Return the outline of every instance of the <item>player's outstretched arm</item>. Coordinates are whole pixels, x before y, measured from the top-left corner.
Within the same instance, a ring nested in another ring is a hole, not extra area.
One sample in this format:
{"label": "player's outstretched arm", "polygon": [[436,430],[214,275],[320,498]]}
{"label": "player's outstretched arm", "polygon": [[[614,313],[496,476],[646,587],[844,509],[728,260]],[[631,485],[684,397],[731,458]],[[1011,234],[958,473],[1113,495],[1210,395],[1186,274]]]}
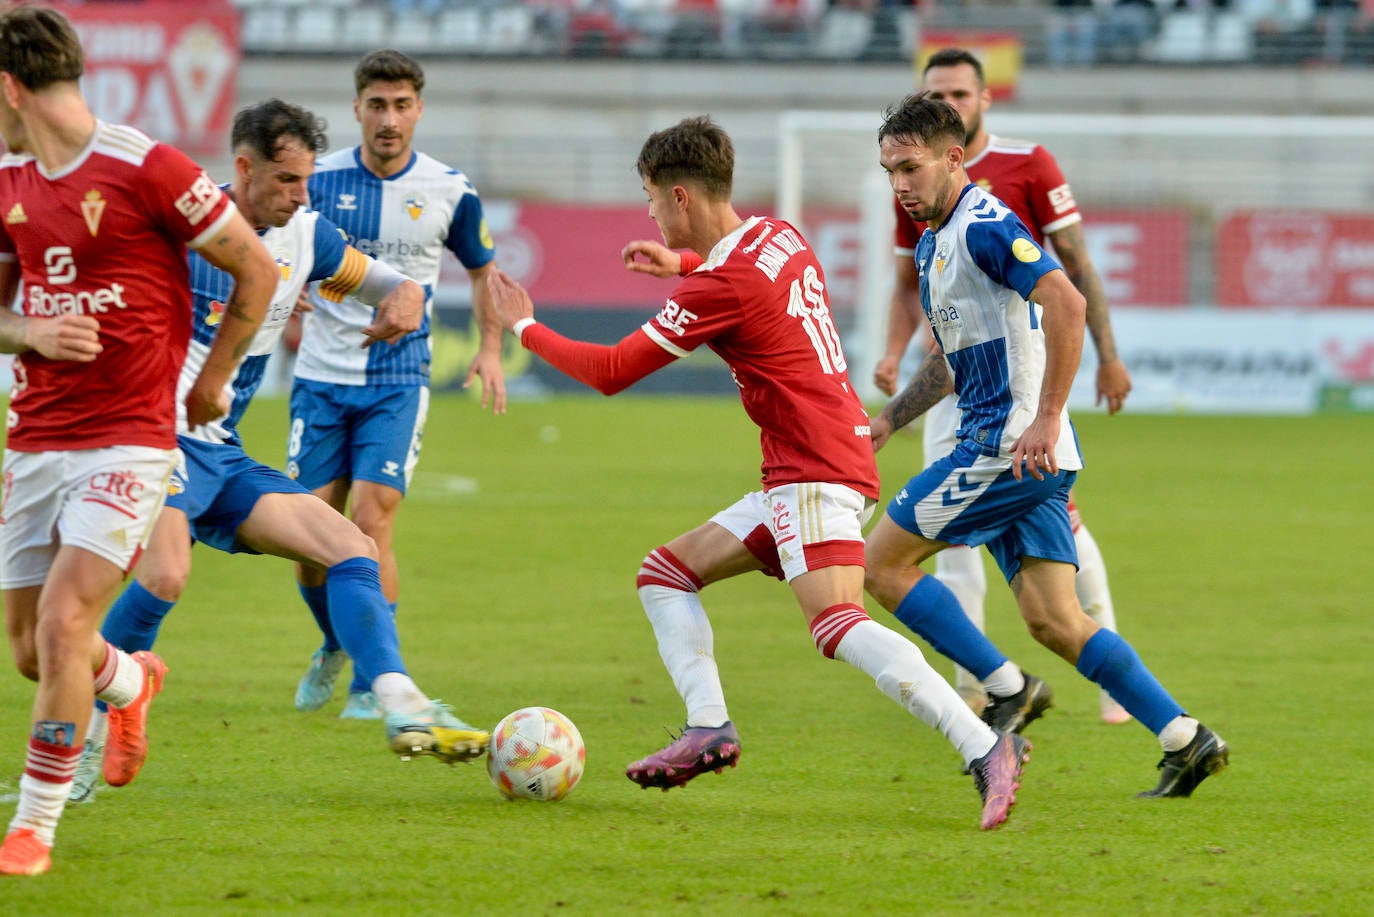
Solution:
{"label": "player's outstretched arm", "polygon": [[919,275],[913,257],[897,255],[893,290],[890,302],[886,350],[874,369],[874,383],[885,395],[892,396],[896,394],[901,360],[913,335],[916,334],[922,320],[919,293]]}
{"label": "player's outstretched arm", "polygon": [[474,317],[479,329],[479,349],[468,369],[463,388],[468,388],[476,377],[481,379],[481,406],[485,409],[490,402],[494,414],[504,414],[506,410],[506,394],[502,364],[503,324],[492,303],[487,278],[496,269],[494,263],[490,262],[479,269],[468,270],[471,279]]}
{"label": "player's outstretched arm", "polygon": [[622,250],[622,259],[628,270],[661,278],[675,277],[679,275],[682,265],[681,255],[658,242],[647,240],[635,240],[628,243]]}
{"label": "player's outstretched arm", "polygon": [[253,338],[265,317],[280,277],[277,265],[252,228],[241,215],[235,213],[220,232],[196,249],[212,265],[233,276],[234,285],[204,365],[186,398],[187,420],[191,429],[226,415],[230,407],[226,388],[251,345]]}
{"label": "player's outstretched arm", "polygon": [[[419,329],[423,321],[425,297],[424,288],[411,279],[402,277],[402,281],[370,305],[375,305],[376,310],[373,322],[364,329],[365,340],[362,346],[367,348],[380,341],[390,344],[396,344],[407,335]],[[359,301],[367,302],[360,295]],[[374,261],[375,266],[382,264]]]}
{"label": "player's outstretched arm", "polygon": [[1037,480],[1042,480],[1045,472],[1058,474],[1056,449],[1061,426],[1061,417],[1081,358],[1084,330],[1085,299],[1061,270],[1053,270],[1041,276],[1028,298],[1043,307],[1042,327],[1045,338],[1046,364],[1035,418],[1014,444],[1011,458],[1013,476],[1020,481],[1023,467]]}
{"label": "player's outstretched arm", "polygon": [[523,287],[499,269],[493,269],[487,279],[494,307],[504,327],[512,331],[523,346],[537,354],[558,370],[606,395],[613,395],[675,360],[677,356],[659,345],[642,329],[637,329],[613,346],[569,339],[535,321],[532,301]]}
{"label": "player's outstretched arm", "polygon": [[1098,360],[1096,379],[1096,404],[1105,403],[1110,416],[1119,411],[1132,388],[1130,375],[1118,352],[1112,328],[1105,289],[1088,252],[1081,223],[1075,223],[1058,230],[1050,236],[1056,254],[1070,280],[1086,300],[1086,324],[1093,341]]}

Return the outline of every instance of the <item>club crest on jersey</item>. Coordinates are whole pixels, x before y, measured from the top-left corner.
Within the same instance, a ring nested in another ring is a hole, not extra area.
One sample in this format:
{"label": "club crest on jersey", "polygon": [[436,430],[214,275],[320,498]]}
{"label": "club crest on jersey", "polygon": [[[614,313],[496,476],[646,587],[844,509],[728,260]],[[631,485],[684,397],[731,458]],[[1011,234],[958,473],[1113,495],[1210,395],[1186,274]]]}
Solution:
{"label": "club crest on jersey", "polygon": [[936,251],[935,264],[938,275],[942,275],[946,263],[948,259],[948,250],[942,247]]}
{"label": "club crest on jersey", "polygon": [[81,204],[81,209],[84,220],[92,237],[97,236],[99,225],[106,203],[98,190],[92,189],[87,192]]}
{"label": "club crest on jersey", "polygon": [[416,193],[407,198],[404,203],[405,209],[413,221],[418,220],[422,214],[427,204],[427,202],[423,195]]}
{"label": "club crest on jersey", "polygon": [[209,303],[209,313],[206,318],[206,324],[211,327],[216,326],[221,322],[227,305],[223,301],[213,300]]}
{"label": "club crest on jersey", "polygon": [[26,223],[28,219],[26,214],[20,202],[16,202],[8,213],[5,219],[6,224],[12,225],[17,224]]}
{"label": "club crest on jersey", "polygon": [[357,200],[356,195],[342,192],[338,196],[338,200],[336,206],[337,210],[345,210],[350,211],[357,210]]}
{"label": "club crest on jersey", "polygon": [[283,256],[276,259],[281,276],[283,282],[289,282],[292,274],[292,262],[289,257]]}

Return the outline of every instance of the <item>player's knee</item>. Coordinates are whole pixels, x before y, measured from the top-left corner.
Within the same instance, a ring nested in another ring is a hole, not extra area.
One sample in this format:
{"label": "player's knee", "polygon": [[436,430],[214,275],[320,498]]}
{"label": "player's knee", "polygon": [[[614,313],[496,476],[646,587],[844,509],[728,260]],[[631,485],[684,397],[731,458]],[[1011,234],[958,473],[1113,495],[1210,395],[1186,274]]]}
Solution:
{"label": "player's knee", "polygon": [[137,579],[140,585],[159,600],[172,603],[179,601],[189,578],[189,566],[173,565],[164,565],[145,569],[139,568]]}
{"label": "player's knee", "polygon": [[702,587],[703,583],[696,573],[664,546],[660,546],[646,555],[642,562],[636,578],[636,589],[657,586],[683,592],[698,592]]}
{"label": "player's knee", "polygon": [[851,603],[840,603],[827,608],[810,621],[809,627],[817,650],[826,658],[833,659],[845,635],[854,627],[864,622],[871,620],[861,606]]}
{"label": "player's knee", "polygon": [[334,550],[330,556],[323,559],[323,566],[327,568],[348,559],[357,558],[366,558],[375,562],[380,558],[377,542],[357,525],[349,524],[347,528],[347,534],[337,539],[329,541]]}
{"label": "player's knee", "polygon": [[905,593],[901,586],[900,579],[894,572],[879,565],[866,564],[864,575],[864,590],[890,611],[899,604]]}
{"label": "player's knee", "polygon": [[32,639],[12,640],[11,644],[13,657],[17,671],[25,678],[36,683],[39,679],[39,668],[37,651]]}

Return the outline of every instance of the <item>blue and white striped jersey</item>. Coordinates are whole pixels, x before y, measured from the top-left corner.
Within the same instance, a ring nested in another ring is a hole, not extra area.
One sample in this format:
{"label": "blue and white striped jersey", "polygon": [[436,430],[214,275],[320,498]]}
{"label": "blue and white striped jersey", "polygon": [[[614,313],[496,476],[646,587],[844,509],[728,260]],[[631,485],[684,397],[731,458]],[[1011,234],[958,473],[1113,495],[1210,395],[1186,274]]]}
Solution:
{"label": "blue and white striped jersey", "polygon": [[350,297],[336,304],[315,296],[315,310],[306,316],[295,372],[297,378],[335,384],[428,384],[432,299],[445,247],[454,253],[466,269],[480,268],[493,260],[495,251],[477,192],[464,174],[416,151],[407,169],[386,179],[379,178],[362,164],[358,147],[338,151],[321,159],[309,184],[312,205],[342,228],[353,246],[422,284],[427,294],[425,318],[420,328],[395,345],[379,344],[362,350],[362,329],[372,322],[374,309]]}
{"label": "blue and white striped jersey", "polygon": [[[1041,276],[1061,266],[1034,241],[1021,220],[993,195],[971,184],[964,189],[951,215],[938,230],[925,230],[916,251],[922,305],[953,372],[955,389],[962,415],[958,440],[974,444],[983,455],[1010,458],[1012,445],[1035,418],[1046,363],[1045,340],[1041,325],[1042,307],[1026,301]],[[1084,464],[1065,408],[1056,453],[1060,469],[1079,470]]]}
{"label": "blue and white striped jersey", "polygon": [[281,278],[264,321],[251,344],[249,352],[229,386],[233,403],[228,418],[187,431],[184,400],[204,364],[233,285],[232,276],[214,267],[194,251],[189,256],[193,302],[193,336],[179,380],[177,399],[177,433],[211,443],[240,442],[236,426],[260,385],[269,356],[276,347],[301,291],[308,282],[329,279],[342,272],[353,279],[346,289],[354,289],[366,268],[366,259],[349,250],[340,229],[314,211],[298,210],[284,226],[266,230],[259,235],[280,269]]}

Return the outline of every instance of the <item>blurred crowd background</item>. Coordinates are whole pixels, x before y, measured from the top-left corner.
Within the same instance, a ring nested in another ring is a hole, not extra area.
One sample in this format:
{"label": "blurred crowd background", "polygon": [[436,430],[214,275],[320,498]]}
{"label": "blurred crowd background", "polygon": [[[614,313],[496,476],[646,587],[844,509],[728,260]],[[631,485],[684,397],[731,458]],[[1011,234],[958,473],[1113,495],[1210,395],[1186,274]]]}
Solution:
{"label": "blurred crowd background", "polygon": [[364,49],[404,40],[414,51],[602,58],[747,59],[882,62],[910,59],[926,31],[984,30],[1017,35],[1027,64],[1070,68],[1105,64],[1246,62],[1289,65],[1374,63],[1374,3],[1369,0],[915,0],[455,0],[234,0],[244,13],[244,50],[277,52]]}

